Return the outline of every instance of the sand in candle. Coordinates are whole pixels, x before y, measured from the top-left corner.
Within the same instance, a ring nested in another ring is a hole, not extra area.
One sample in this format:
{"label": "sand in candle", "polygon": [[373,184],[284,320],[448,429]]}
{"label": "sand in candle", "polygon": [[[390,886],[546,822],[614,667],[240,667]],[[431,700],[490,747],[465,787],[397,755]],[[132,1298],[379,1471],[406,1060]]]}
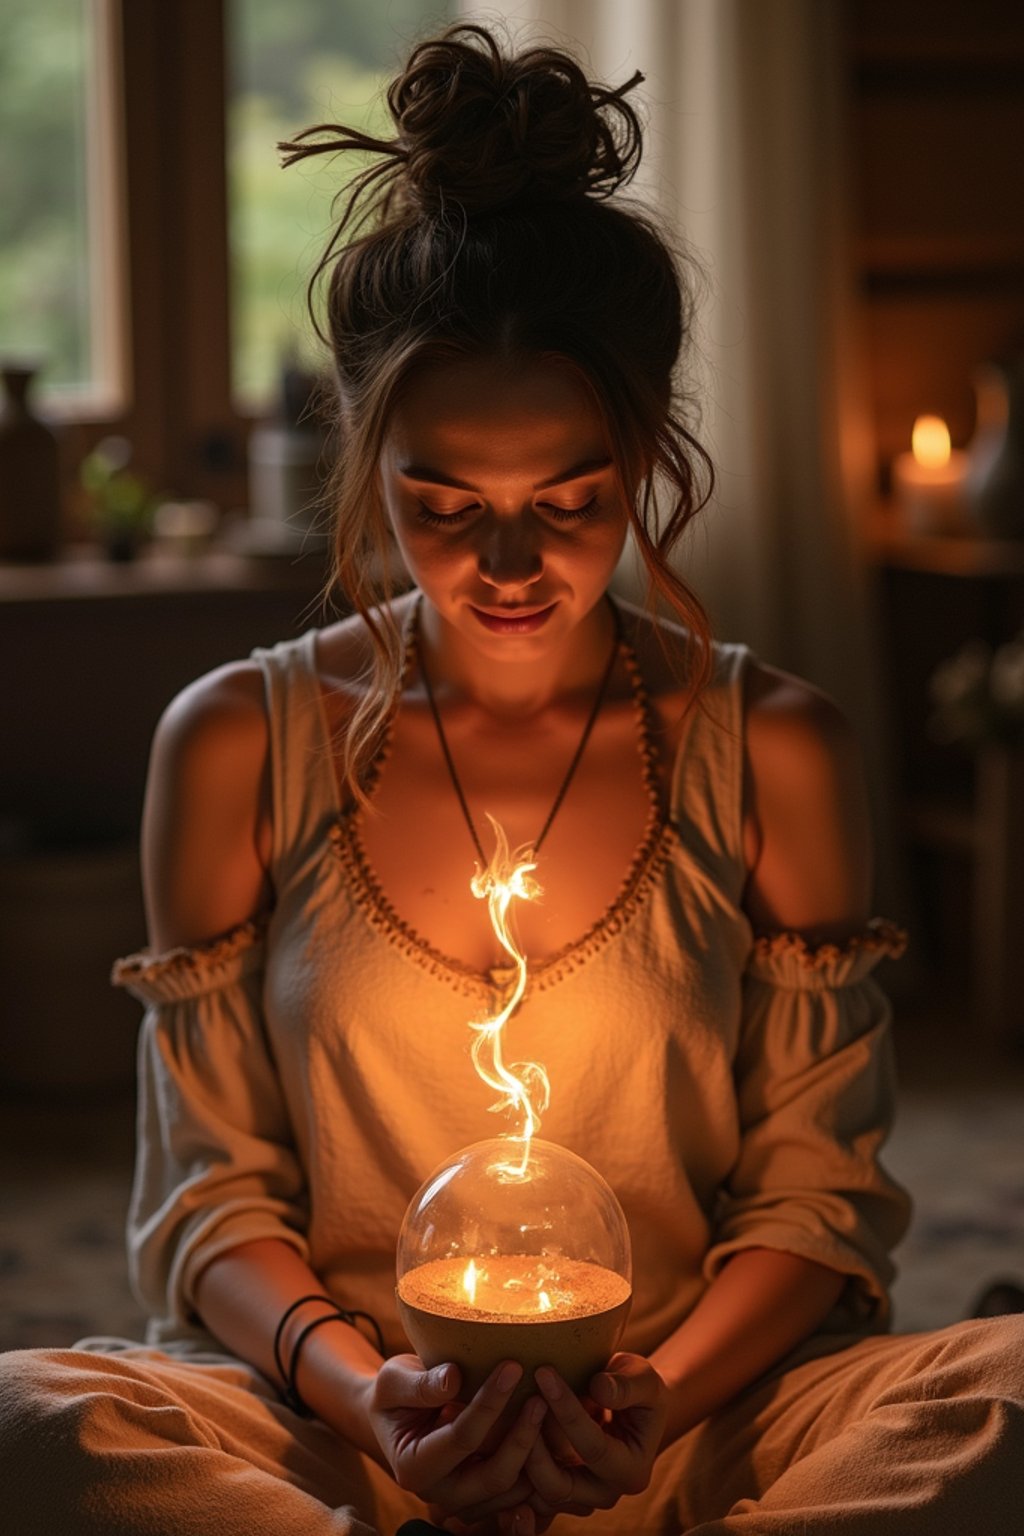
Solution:
{"label": "sand in candle", "polygon": [[598,1265],[570,1258],[514,1254],[482,1256],[473,1260],[476,1271],[475,1297],[471,1302],[464,1283],[468,1261],[463,1257],[433,1260],[406,1273],[398,1285],[399,1295],[407,1304],[443,1317],[473,1322],[508,1323],[565,1320],[589,1317],[615,1308],[630,1299],[630,1284],[621,1276]]}

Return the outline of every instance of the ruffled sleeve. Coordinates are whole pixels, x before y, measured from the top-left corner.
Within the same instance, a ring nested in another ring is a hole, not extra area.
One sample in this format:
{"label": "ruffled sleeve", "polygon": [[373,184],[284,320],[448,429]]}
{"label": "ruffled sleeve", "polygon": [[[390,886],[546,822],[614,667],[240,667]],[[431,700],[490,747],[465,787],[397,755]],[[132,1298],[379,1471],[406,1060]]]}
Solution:
{"label": "ruffled sleeve", "polygon": [[798,934],[779,933],[754,940],[743,979],[743,1015],[735,1071],[741,1135],[740,1152],[722,1193],[704,1273],[711,1280],[729,1256],[745,1248],[766,1247],[801,1255],[850,1277],[828,1328],[885,1326],[889,1315],[888,1287],[895,1272],[888,1254],[907,1230],[910,1200],[879,1164],[879,1153],[891,1126],[896,1081],[890,1035],[891,1004],[870,973],[884,955],[899,957],[906,945],[906,933],[888,920],[876,919],[844,945],[824,944],[811,949]]}
{"label": "ruffled sleeve", "polygon": [[202,946],[129,956],[115,963],[111,979],[147,1005],[139,1045],[139,1119],[135,1174],[128,1220],[128,1255],[133,1288],[151,1316],[150,1337],[154,1342],[188,1333],[198,1324],[194,1304],[196,1278],[214,1257],[243,1242],[266,1237],[282,1238],[308,1259],[306,1236],[308,1209],[305,1179],[292,1143],[288,1117],[264,1025],[263,990],[266,921],[249,922]]}

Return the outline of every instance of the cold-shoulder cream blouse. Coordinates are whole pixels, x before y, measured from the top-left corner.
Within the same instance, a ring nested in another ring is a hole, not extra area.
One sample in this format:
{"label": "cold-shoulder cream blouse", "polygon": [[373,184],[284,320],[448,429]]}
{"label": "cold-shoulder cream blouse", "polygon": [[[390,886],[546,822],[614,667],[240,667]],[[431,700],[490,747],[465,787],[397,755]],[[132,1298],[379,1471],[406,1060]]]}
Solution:
{"label": "cold-shoulder cream blouse", "polygon": [[[587,1158],[615,1189],[630,1224],[635,1296],[623,1347],[647,1354],[682,1321],[728,1256],[746,1246],[770,1247],[806,1256],[850,1277],[828,1330],[885,1328],[891,1250],[906,1229],[910,1204],[877,1161],[889,1125],[894,1090],[888,1000],[870,973],[882,956],[902,953],[904,934],[879,918],[847,944],[810,949],[794,934],[755,938],[738,901],[745,881],[741,821],[744,646],[718,644],[705,712],[691,711],[675,762],[668,818],[654,820],[615,905],[585,936],[538,969],[508,1031],[507,1056],[544,1063],[552,1086],[541,1134]],[[496,1133],[488,1094],[471,1067],[469,1021],[494,1002],[503,978],[478,976],[433,950],[401,923],[362,857],[356,820],[339,805],[311,632],[255,654],[265,677],[272,756],[275,906],[268,915],[199,948],[133,955],[115,964],[114,979],[146,1004],[139,1049],[139,1143],[127,1238],[133,1284],[150,1316],[148,1342],[184,1355],[211,1344],[193,1310],[197,1276],[216,1255],[254,1238],[282,1237],[304,1256],[339,1303],[377,1316],[390,1351],[407,1348],[394,1302],[394,1247],[407,1202],[432,1169],[460,1147]]]}

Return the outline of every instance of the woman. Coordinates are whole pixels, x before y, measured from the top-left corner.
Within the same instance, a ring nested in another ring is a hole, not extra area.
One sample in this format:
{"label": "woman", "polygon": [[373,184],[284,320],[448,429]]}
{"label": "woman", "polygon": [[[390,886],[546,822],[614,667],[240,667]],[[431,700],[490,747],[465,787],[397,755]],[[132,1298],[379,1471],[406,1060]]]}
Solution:
{"label": "woman", "polygon": [[[892,1094],[887,1005],[869,971],[903,936],[870,915],[869,831],[856,742],[832,702],[736,645],[712,645],[702,610],[667,559],[701,502],[706,459],[685,426],[672,374],[687,334],[689,298],[663,240],[634,209],[608,200],[636,169],[640,130],[623,92],[590,85],[570,58],[546,49],[507,57],[484,28],[460,26],[417,48],[391,91],[395,141],[321,128],[288,145],[290,156],[368,148],[381,157],[358,179],[342,228],[361,237],[329,256],[328,332],[338,375],[337,574],[354,616],[199,679],[169,707],[154,740],[142,840],[151,950],[120,963],[116,978],[144,1000],[139,1154],[129,1232],[134,1281],[152,1316],[147,1348],[116,1341],[8,1357],[3,1483],[22,1532],[386,1532],[416,1515],[462,1530],[611,1532],[1016,1530],[1024,1392],[1017,1318],[902,1339],[886,1336],[889,1251],[906,1228],[907,1201],[877,1163]],[[635,1297],[622,1347],[581,1400],[543,1369],[509,1431],[491,1434],[522,1373],[510,1359],[466,1402],[455,1367],[423,1368],[401,1333],[393,1293],[394,1246],[406,1202],[437,1162],[494,1131],[485,1090],[466,1061],[470,1020],[503,996],[502,952],[468,882],[487,845],[485,812],[535,852],[543,898],[518,914],[531,987],[509,1026],[516,1053],[545,1063],[553,1090],[542,1133],[588,1158],[616,1188],[632,1229]],[[630,531],[676,624],[612,601],[608,588]],[[382,580],[395,544],[415,585],[395,598]],[[657,521],[654,477],[671,505]]]}

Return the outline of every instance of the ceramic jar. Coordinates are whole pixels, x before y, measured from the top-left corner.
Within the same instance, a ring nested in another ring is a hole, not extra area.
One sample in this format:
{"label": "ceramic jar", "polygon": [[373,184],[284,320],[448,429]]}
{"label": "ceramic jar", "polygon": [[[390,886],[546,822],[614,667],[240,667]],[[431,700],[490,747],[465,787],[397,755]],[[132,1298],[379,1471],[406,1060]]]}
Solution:
{"label": "ceramic jar", "polygon": [[990,442],[987,453],[979,454],[975,474],[969,478],[968,487],[971,515],[978,532],[987,537],[999,539],[1024,538],[1024,355],[1000,368],[1005,384],[1005,425],[997,444]]}
{"label": "ceramic jar", "polygon": [[44,561],[54,558],[60,545],[61,517],[57,440],[51,429],[33,413],[30,402],[31,385],[37,370],[33,366],[10,363],[0,367],[4,393],[0,406],[0,559],[12,561]]}

